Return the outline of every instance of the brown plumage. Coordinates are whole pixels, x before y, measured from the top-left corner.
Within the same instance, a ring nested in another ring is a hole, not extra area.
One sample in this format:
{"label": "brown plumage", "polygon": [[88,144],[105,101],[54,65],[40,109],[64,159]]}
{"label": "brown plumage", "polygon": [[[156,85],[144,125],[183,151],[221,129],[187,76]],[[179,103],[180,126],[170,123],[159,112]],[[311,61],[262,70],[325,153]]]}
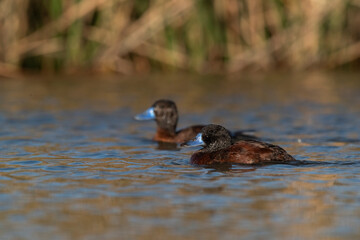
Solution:
{"label": "brown plumage", "polygon": [[[245,164],[260,164],[295,161],[296,160],[282,148],[275,145],[253,140],[241,140],[232,144],[229,131],[221,126],[211,124],[202,129],[200,137],[197,137],[197,142],[205,144],[204,148],[194,153],[191,157],[190,162],[193,164],[202,165],[226,163]],[[194,145],[193,141],[184,145]]]}
{"label": "brown plumage", "polygon": [[192,126],[176,131],[176,129],[179,117],[176,105],[173,101],[161,99],[157,101],[148,109],[143,113],[136,116],[135,115],[135,119],[140,120],[155,120],[157,125],[156,133],[153,139],[160,142],[177,143],[181,143],[189,140],[193,138],[200,132],[204,125],[198,125]]}
{"label": "brown plumage", "polygon": [[188,141],[196,136],[201,130],[204,126],[205,125],[194,125],[196,126],[192,126],[179,130],[174,133],[165,129],[158,127],[155,135],[153,139],[156,141],[164,142],[168,142],[172,143],[177,142],[175,143],[180,143]]}
{"label": "brown plumage", "polygon": [[[192,126],[176,131],[176,129],[179,117],[176,105],[173,101],[169,100],[162,99],[157,101],[148,109],[143,113],[136,116],[135,115],[135,119],[140,120],[155,120],[157,125],[156,133],[153,139],[160,142],[178,143],[182,143],[190,140],[196,136],[201,130],[205,125],[196,125]],[[256,137],[248,135],[243,134],[240,132],[236,132],[233,137],[233,140],[236,141],[240,139],[257,139]],[[151,113],[150,115],[149,110]]]}

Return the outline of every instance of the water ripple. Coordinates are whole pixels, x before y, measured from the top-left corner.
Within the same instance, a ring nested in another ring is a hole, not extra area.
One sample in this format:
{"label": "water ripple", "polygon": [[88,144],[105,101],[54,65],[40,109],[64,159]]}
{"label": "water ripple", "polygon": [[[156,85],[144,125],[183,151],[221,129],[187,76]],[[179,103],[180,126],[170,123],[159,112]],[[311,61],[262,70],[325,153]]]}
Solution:
{"label": "water ripple", "polygon": [[[239,237],[251,239],[281,238],[288,239],[359,239],[360,192],[358,175],[360,168],[360,127],[355,120],[360,118],[360,112],[354,104],[333,96],[353,94],[357,99],[360,86],[355,85],[342,94],[343,86],[330,81],[326,86],[336,86],[318,93],[321,101],[313,98],[313,92],[297,82],[288,81],[284,86],[266,85],[266,91],[255,82],[239,85],[234,81],[230,85],[220,82],[198,85],[196,81],[190,87],[180,84],[170,92],[143,81],[144,92],[132,81],[125,83],[115,80],[101,83],[81,82],[7,83],[0,82],[4,87],[0,89],[0,124],[0,185],[1,239],[116,239],[120,237],[126,239],[198,239],[235,239]],[[295,163],[254,166],[231,165],[202,167],[189,165],[189,159],[194,149],[183,149],[165,144],[157,144],[151,140],[155,130],[154,122],[134,122],[131,116],[153,102],[155,96],[171,96],[178,101],[181,114],[179,127],[197,123],[220,123],[232,130],[252,129],[257,136],[282,146],[299,160]],[[19,91],[6,91],[11,86]],[[28,91],[34,93],[30,98]]]}

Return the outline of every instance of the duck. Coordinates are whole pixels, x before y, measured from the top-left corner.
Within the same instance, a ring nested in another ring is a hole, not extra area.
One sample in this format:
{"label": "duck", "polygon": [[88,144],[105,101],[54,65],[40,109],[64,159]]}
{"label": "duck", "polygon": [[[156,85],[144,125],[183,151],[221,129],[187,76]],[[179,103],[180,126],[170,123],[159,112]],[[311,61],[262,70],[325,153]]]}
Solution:
{"label": "duck", "polygon": [[135,120],[141,121],[148,120],[156,120],[157,128],[155,136],[154,135],[153,140],[160,142],[177,143],[181,143],[189,140],[193,138],[200,132],[204,125],[196,125],[190,126],[180,130],[176,130],[177,125],[179,117],[177,107],[174,101],[165,99],[161,99],[156,101],[153,105],[142,113],[135,116]]}
{"label": "duck", "polygon": [[203,148],[197,151],[191,156],[190,161],[191,164],[198,165],[229,164],[235,164],[250,165],[276,163],[289,163],[297,160],[279,146],[256,140],[244,139],[234,142],[231,137],[231,133],[221,125],[211,124],[202,128],[201,132],[197,134],[195,138],[180,145],[183,147],[198,146],[203,146]]}
{"label": "duck", "polygon": [[[170,143],[182,143],[190,140],[194,138],[206,125],[194,125],[178,130],[176,130],[179,117],[177,107],[174,101],[166,99],[159,99],[153,103],[151,107],[147,109],[142,113],[135,116],[135,120],[142,121],[151,120],[155,120],[157,127],[155,135],[153,138],[154,141]],[[245,134],[240,131],[238,131],[232,134],[232,139],[258,139],[254,136]]]}

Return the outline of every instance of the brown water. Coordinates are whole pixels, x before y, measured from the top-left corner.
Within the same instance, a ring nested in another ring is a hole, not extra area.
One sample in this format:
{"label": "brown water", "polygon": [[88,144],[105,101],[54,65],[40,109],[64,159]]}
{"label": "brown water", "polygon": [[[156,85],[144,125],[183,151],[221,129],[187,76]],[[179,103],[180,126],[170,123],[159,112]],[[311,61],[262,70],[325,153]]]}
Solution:
{"label": "brown water", "polygon": [[[175,76],[73,78],[6,80],[0,81],[0,202],[0,239],[246,239],[360,239],[360,74],[309,73],[305,74],[274,74],[267,76],[245,76],[238,77],[173,75]],[[151,140],[155,127],[154,122],[135,122],[131,116],[146,109],[158,98],[170,98],[176,101],[181,115],[179,126],[183,127],[195,123],[215,123],[224,125],[231,130],[254,129],[257,136],[282,146],[302,163],[298,165],[273,165],[258,167],[236,166],[226,169],[205,168],[189,165],[189,158],[195,149],[166,149]]]}

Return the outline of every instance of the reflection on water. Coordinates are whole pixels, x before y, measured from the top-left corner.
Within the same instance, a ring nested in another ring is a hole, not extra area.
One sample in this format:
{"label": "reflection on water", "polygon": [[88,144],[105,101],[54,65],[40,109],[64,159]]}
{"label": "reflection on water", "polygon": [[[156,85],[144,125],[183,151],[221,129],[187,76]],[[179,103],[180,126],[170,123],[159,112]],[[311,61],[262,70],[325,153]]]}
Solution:
{"label": "reflection on water", "polygon": [[[240,237],[254,239],[358,239],[360,235],[360,182],[358,175],[360,168],[360,127],[358,123],[360,116],[360,84],[358,74],[314,74],[237,77],[160,76],[131,78],[107,77],[100,79],[32,79],[0,81],[0,187],[0,239],[135,239],[236,239]],[[194,149],[154,143],[151,139],[155,129],[155,123],[134,122],[132,116],[152,104],[156,99],[169,97],[177,101],[180,114],[180,127],[196,123],[219,123],[232,130],[255,129],[257,136],[282,146],[298,159],[302,164],[257,166],[223,166],[216,168],[206,168],[189,165],[189,158]]]}

